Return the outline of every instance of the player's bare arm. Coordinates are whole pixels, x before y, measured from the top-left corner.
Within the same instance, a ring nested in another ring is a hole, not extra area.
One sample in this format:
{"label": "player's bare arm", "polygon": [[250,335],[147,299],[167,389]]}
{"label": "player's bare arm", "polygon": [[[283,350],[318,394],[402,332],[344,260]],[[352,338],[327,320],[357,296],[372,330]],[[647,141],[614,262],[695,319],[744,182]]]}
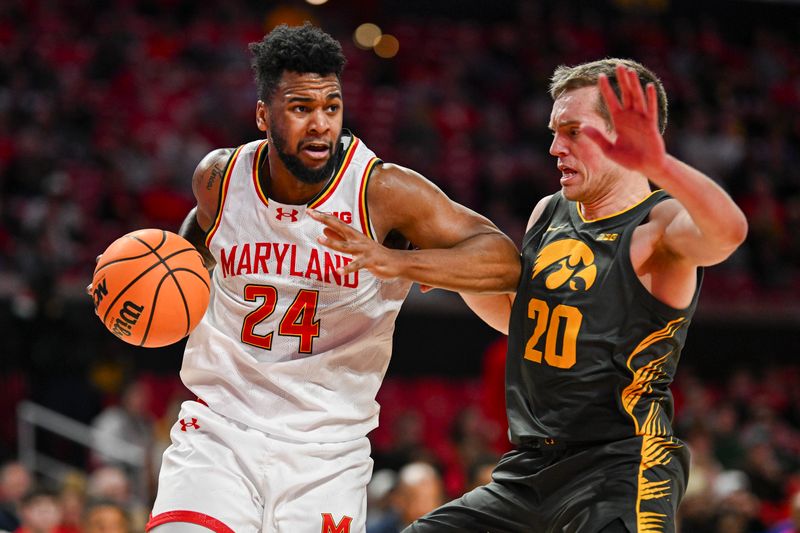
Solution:
{"label": "player's bare arm", "polygon": [[411,250],[396,250],[375,242],[332,217],[319,213],[312,213],[313,217],[327,226],[319,242],[335,250],[352,256],[354,260],[344,268],[347,273],[363,268],[383,279],[401,278],[448,290],[487,293],[511,292],[516,288],[520,270],[519,255],[513,242],[484,217],[450,200],[439,188],[419,174],[409,169],[391,164],[385,164],[375,170],[370,180],[367,193],[368,206],[379,243],[389,236],[398,232],[417,249]]}
{"label": "player's bare arm", "polygon": [[216,262],[204,242],[205,234],[212,225],[217,212],[221,186],[226,166],[235,149],[229,148],[223,148],[212,151],[203,158],[196,168],[192,178],[192,189],[198,205],[190,211],[181,226],[179,233],[196,247],[201,254],[205,265],[210,271],[214,266]]}
{"label": "player's bare arm", "polygon": [[[653,209],[649,223],[637,229],[632,246],[631,255],[638,272],[657,286],[662,275],[669,284],[683,280],[687,294],[693,290],[694,269],[698,266],[713,265],[726,259],[744,240],[747,230],[747,219],[727,193],[706,175],[666,153],[664,141],[658,129],[658,114],[656,90],[650,83],[643,92],[637,73],[620,65],[617,70],[621,99],[617,98],[606,76],[600,76],[598,87],[607,104],[617,137],[612,141],[594,127],[584,126],[581,130],[599,145],[606,155],[626,168],[639,172],[674,197]],[[658,296],[658,289],[650,291]]]}
{"label": "player's bare arm", "polygon": [[[512,306],[516,296],[515,292],[503,294],[476,294],[462,291],[461,296],[470,309],[487,324],[496,330],[507,335]],[[544,211],[552,195],[548,195],[537,202],[529,218],[525,233],[531,229]]]}

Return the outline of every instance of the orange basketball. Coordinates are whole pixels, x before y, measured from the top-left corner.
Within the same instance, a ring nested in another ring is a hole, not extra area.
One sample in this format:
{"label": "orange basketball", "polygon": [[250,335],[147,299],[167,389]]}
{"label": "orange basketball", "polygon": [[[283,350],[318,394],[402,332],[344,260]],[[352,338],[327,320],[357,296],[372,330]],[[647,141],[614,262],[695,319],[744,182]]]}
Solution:
{"label": "orange basketball", "polygon": [[209,300],[209,276],[200,254],[194,246],[179,235],[159,229],[142,229],[123,236],[112,243],[101,256],[94,272],[92,287],[95,310],[106,328],[125,342],[142,347],[159,347],[174,343],[184,338],[196,327],[206,310]]}

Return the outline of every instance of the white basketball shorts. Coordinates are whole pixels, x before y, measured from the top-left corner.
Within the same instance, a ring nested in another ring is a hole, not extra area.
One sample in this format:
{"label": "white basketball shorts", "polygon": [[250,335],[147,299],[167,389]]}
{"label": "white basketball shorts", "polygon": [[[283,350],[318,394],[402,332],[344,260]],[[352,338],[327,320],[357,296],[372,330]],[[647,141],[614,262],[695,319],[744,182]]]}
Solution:
{"label": "white basketball shorts", "polygon": [[157,495],[147,530],[169,522],[186,522],[201,525],[217,533],[246,533],[269,532],[304,533],[362,533],[365,529],[366,507],[366,486],[373,470],[368,438],[339,443],[302,443],[279,440],[216,413],[200,402],[186,401],[182,406],[178,421],[171,430],[172,445],[164,452],[159,478]]}

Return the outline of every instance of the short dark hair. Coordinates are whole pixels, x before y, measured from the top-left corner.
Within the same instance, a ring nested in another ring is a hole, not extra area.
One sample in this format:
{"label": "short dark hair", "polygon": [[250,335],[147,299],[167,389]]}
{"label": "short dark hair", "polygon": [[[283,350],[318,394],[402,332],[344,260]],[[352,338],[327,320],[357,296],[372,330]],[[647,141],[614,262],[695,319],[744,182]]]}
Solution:
{"label": "short dark hair", "polygon": [[[553,101],[568,91],[589,86],[597,86],[599,74],[605,74],[618,98],[620,97],[620,90],[616,75],[616,65],[621,64],[634,70],[637,74],[643,87],[648,83],[653,83],[656,89],[658,109],[658,120],[659,130],[663,134],[666,128],[668,115],[668,105],[666,92],[660,79],[650,70],[638,62],[629,59],[619,58],[608,58],[574,66],[559,65],[551,76],[549,91]],[[613,127],[608,109],[603,97],[599,95],[597,107],[599,113],[605,121],[610,131]]]}
{"label": "short dark hair", "polygon": [[249,48],[253,55],[252,64],[255,73],[259,98],[266,102],[273,96],[281,77],[285,71],[301,73],[314,73],[322,75],[334,74],[340,78],[346,62],[340,43],[331,36],[309,22],[305,22],[303,26],[290,27],[284,24],[277,26],[259,42],[250,43]]}

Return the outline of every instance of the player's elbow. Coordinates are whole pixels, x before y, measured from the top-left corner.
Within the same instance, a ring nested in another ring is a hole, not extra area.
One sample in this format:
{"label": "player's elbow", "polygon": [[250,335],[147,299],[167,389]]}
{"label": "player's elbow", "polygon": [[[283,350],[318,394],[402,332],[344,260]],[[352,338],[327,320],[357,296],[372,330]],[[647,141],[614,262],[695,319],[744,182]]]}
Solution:
{"label": "player's elbow", "polygon": [[709,261],[703,262],[704,266],[708,266],[722,262],[732,255],[746,239],[748,232],[748,223],[743,213],[737,210],[736,214],[729,219],[726,224],[724,230],[720,231],[713,238],[714,246],[708,248],[709,251],[714,250],[715,252],[709,257]]}
{"label": "player's elbow", "polygon": [[727,252],[726,257],[733,253],[746,239],[748,232],[748,222],[743,212],[738,209],[731,218],[726,226],[726,230],[722,234],[717,236],[723,247]]}
{"label": "player's elbow", "polygon": [[734,249],[741,245],[746,239],[748,232],[748,222],[743,212],[738,210],[737,211],[737,215],[731,226],[730,235],[730,239]]}

